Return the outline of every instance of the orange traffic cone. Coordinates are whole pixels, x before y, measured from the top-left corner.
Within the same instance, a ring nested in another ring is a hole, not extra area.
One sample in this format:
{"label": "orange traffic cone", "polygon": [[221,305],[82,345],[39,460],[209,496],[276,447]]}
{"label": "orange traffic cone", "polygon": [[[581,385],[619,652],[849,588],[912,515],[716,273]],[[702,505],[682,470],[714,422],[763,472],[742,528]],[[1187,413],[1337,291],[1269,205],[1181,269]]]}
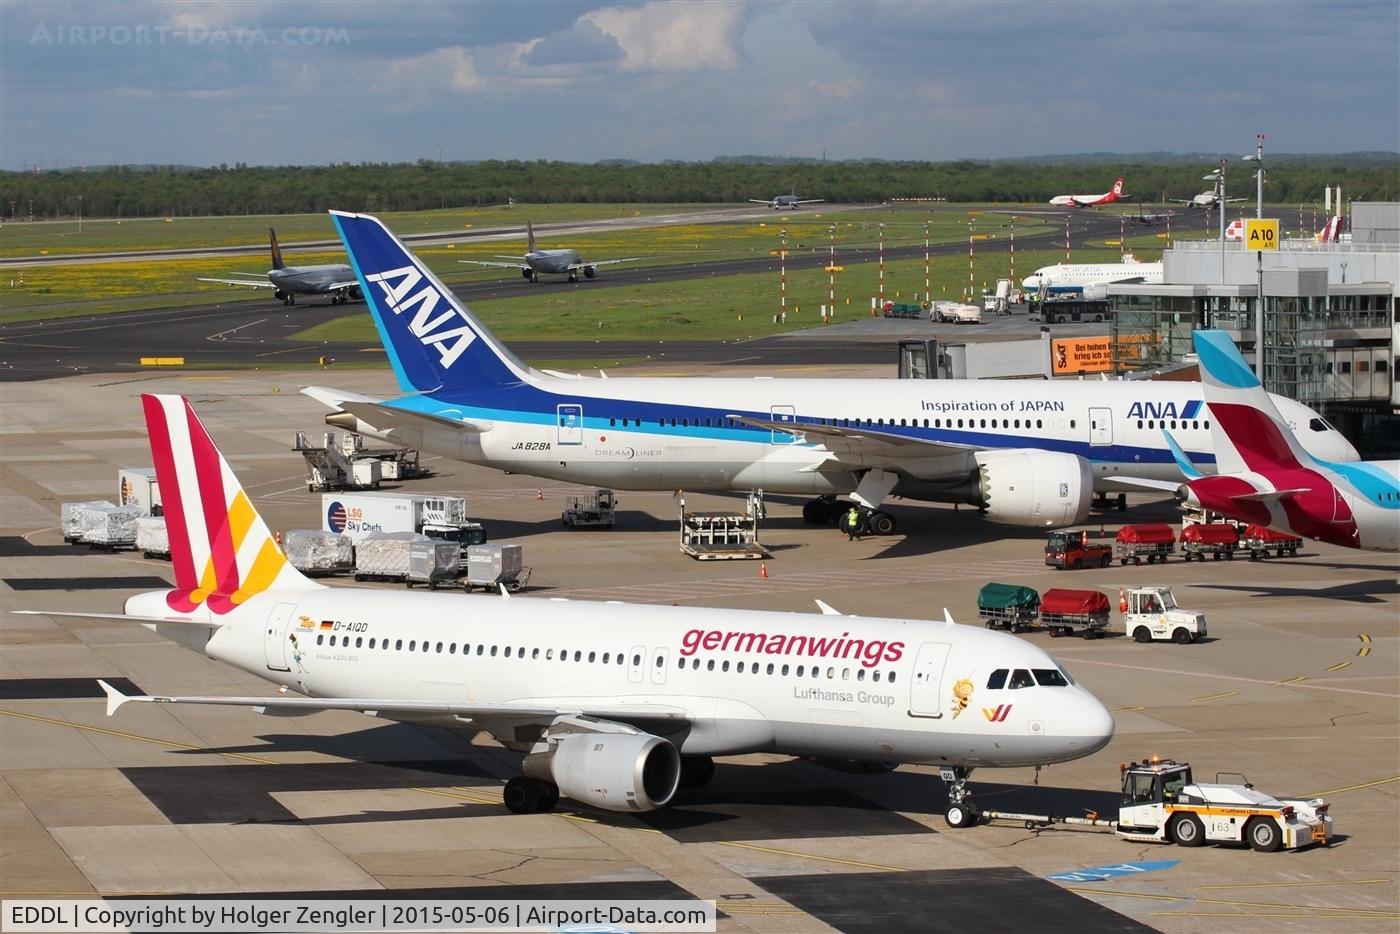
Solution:
{"label": "orange traffic cone", "polygon": [[280,547],[282,544],[282,533],[278,530],[274,532],[274,540],[276,544]]}
{"label": "orange traffic cone", "polygon": [[540,501],[544,499],[543,495],[542,488],[537,488],[537,494],[536,499]]}
{"label": "orange traffic cone", "polygon": [[766,562],[761,562],[758,577],[761,579],[769,579],[769,574],[766,568]]}
{"label": "orange traffic cone", "polygon": [[1119,599],[1119,609],[1120,613],[1126,613],[1128,609],[1128,602],[1126,597],[1124,588],[1120,588]]}

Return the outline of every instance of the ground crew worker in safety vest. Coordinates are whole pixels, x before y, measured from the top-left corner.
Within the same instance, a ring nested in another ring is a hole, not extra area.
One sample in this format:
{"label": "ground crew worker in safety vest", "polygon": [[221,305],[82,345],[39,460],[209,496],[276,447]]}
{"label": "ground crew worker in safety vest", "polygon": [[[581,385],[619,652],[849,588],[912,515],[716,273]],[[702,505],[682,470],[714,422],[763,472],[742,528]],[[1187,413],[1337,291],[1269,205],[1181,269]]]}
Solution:
{"label": "ground crew worker in safety vest", "polygon": [[862,518],[858,507],[852,506],[842,517],[841,526],[842,530],[848,535],[848,540],[855,540],[861,537],[862,527]]}

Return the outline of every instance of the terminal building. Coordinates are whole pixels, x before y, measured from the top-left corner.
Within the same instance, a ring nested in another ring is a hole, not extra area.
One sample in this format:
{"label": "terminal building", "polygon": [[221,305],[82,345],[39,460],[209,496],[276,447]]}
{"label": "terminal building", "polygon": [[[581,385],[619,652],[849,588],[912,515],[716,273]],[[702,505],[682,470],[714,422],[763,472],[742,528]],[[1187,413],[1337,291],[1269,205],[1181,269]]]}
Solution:
{"label": "terminal building", "polygon": [[[1175,367],[1194,361],[1191,332],[1199,327],[1229,331],[1247,358],[1263,354],[1263,384],[1269,390],[1301,401],[1324,413],[1368,457],[1400,457],[1400,387],[1394,373],[1400,365],[1400,203],[1355,202],[1351,209],[1349,240],[1282,239],[1278,252],[1264,252],[1261,277],[1257,255],[1240,241],[1181,241],[1163,252],[1163,284],[1118,284],[1108,288],[1112,311],[1110,343],[1113,370],[1120,375]],[[1255,317],[1263,306],[1264,347],[1256,347]]]}

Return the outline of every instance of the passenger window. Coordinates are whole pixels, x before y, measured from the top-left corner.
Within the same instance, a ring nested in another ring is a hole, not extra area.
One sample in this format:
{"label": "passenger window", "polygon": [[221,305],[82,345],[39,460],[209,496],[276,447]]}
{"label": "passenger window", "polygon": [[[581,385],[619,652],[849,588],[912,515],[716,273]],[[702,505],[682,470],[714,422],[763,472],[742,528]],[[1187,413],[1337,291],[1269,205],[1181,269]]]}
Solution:
{"label": "passenger window", "polygon": [[857,681],[864,681],[866,673],[864,668],[857,670]]}
{"label": "passenger window", "polygon": [[497,656],[498,648],[496,645],[491,645],[489,653],[491,657]]}
{"label": "passenger window", "polygon": [[766,671],[768,675],[774,674],[775,669],[775,665],[772,663],[768,663]]}
{"label": "passenger window", "polygon": [[786,677],[789,673],[789,666],[785,664],[781,667],[781,674]]}
{"label": "passenger window", "polygon": [[449,654],[456,654],[457,647],[457,643],[450,643],[448,647]]}
{"label": "passenger window", "polygon": [[798,665],[795,671],[795,675],[798,677],[802,677],[804,674],[804,665]]}
{"label": "passenger window", "polygon": [[655,667],[658,669],[662,668],[664,661],[664,657],[658,654]]}
{"label": "passenger window", "polygon": [[1034,669],[1033,672],[1036,682],[1042,686],[1053,686],[1057,687],[1068,686],[1068,683],[1058,669]]}
{"label": "passenger window", "polygon": [[540,651],[538,648],[534,648],[531,653],[532,660],[537,660],[540,655]]}
{"label": "passenger window", "polygon": [[481,657],[484,653],[485,648],[484,644],[478,644],[476,650],[476,654]]}
{"label": "passenger window", "polygon": [[376,638],[370,638],[368,644],[368,649],[374,649],[376,646]]}
{"label": "passenger window", "polygon": [[721,669],[724,672],[728,672],[730,668],[730,662],[726,660],[722,662]]}
{"label": "passenger window", "polygon": [[[678,669],[682,670],[686,667],[687,661],[684,657],[678,657]],[[660,663],[661,661],[658,657],[658,668],[661,667]]]}
{"label": "passenger window", "polygon": [[322,645],[324,641],[324,634],[317,634],[317,640],[316,645]]}
{"label": "passenger window", "polygon": [[841,675],[842,680],[849,680],[850,669],[843,667]]}
{"label": "passenger window", "polygon": [[826,676],[828,680],[835,679],[835,671],[834,667],[828,667],[826,672]]}
{"label": "passenger window", "polygon": [[610,657],[610,653],[604,653],[601,660],[602,664],[608,664]]}
{"label": "passenger window", "polygon": [[736,673],[745,673],[745,664],[742,660],[736,664]]}
{"label": "passenger window", "polygon": [[641,654],[633,655],[633,660],[632,665],[640,665],[642,660]]}
{"label": "passenger window", "polygon": [[436,652],[439,654],[443,652],[444,645],[441,641],[436,644]]}
{"label": "passenger window", "polygon": [[422,651],[425,653],[430,650],[430,644],[426,639],[422,644]]}
{"label": "passenger window", "polygon": [[872,681],[877,682],[881,681],[881,671],[877,670],[872,673]]}
{"label": "passenger window", "polygon": [[395,650],[398,651],[403,649],[403,639],[398,639],[395,643]]}
{"label": "passenger window", "polygon": [[709,659],[706,666],[707,671],[714,671],[715,667],[715,662],[713,659]]}
{"label": "passenger window", "polygon": [[[416,640],[410,640],[409,645],[407,650],[411,652],[416,650]],[[334,637],[331,638],[334,639]]]}
{"label": "passenger window", "polygon": [[891,683],[895,682],[896,678],[896,672],[890,672],[887,681]]}
{"label": "passenger window", "polygon": [[996,669],[990,676],[987,685],[988,690],[999,690],[1005,687],[1006,682],[1009,671],[1006,669]]}
{"label": "passenger window", "polygon": [[588,661],[590,664],[595,662],[596,658],[596,653],[591,651],[588,655]]}
{"label": "passenger window", "polygon": [[1026,688],[1034,686],[1034,681],[1029,671],[1021,669],[1017,669],[1011,675],[1009,687],[1012,689],[1017,689]]}
{"label": "passenger window", "polygon": [[574,661],[577,662],[581,661],[582,655],[581,651],[575,649],[574,656]]}
{"label": "passenger window", "polygon": [[355,648],[361,648],[363,644],[363,637],[356,637]]}

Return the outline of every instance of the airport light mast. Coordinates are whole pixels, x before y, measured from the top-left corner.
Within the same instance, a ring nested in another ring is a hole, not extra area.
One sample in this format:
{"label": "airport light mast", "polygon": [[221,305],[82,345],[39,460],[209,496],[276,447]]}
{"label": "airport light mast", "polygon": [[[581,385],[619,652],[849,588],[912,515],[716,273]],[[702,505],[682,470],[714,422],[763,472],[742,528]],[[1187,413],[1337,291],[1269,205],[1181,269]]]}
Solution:
{"label": "airport light mast", "polygon": [[1262,210],[1264,175],[1263,142],[1265,138],[1264,134],[1256,134],[1256,154],[1242,156],[1243,161],[1257,163],[1256,177],[1257,181],[1257,198],[1256,219],[1262,219]]}
{"label": "airport light mast", "polygon": [[[1257,263],[1256,276],[1255,355],[1255,374],[1262,385],[1264,381],[1264,308],[1262,251],[1256,251]],[[1264,175],[1263,146],[1264,134],[1256,134],[1256,154],[1242,156],[1243,161],[1256,163],[1257,196],[1256,219],[1262,219],[1262,210]]]}

